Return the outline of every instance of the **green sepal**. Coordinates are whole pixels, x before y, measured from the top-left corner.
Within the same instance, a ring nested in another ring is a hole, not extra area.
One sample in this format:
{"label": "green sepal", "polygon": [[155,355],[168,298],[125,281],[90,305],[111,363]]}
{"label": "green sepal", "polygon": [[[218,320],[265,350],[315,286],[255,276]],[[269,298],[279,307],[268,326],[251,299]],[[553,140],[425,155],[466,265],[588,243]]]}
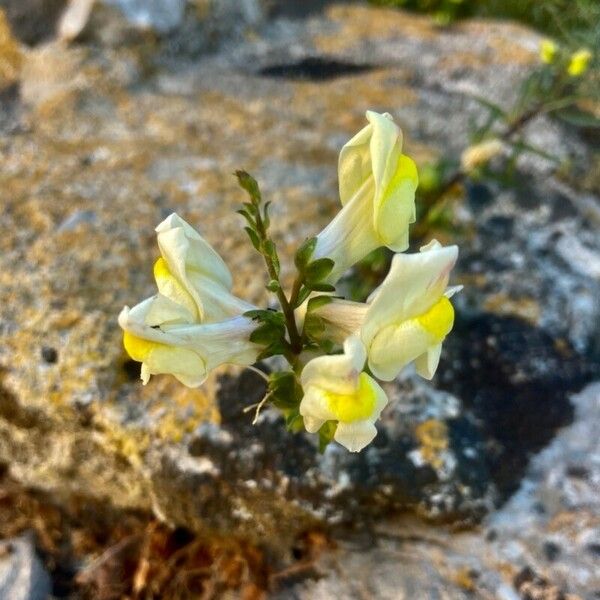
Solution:
{"label": "green sepal", "polygon": [[315,314],[310,314],[308,312],[305,318],[303,332],[312,339],[318,339],[322,335],[325,330],[325,323],[322,318]]}
{"label": "green sepal", "polygon": [[297,433],[304,429],[304,424],[303,417],[299,413],[298,409],[292,409],[288,411],[284,411],[284,414],[286,427],[290,432]]}
{"label": "green sepal", "polygon": [[337,427],[337,422],[329,420],[325,422],[321,427],[318,432],[319,451],[322,455],[328,445],[333,441],[334,437]]}
{"label": "green sepal", "polygon": [[335,286],[331,284],[323,283],[307,283],[306,286],[310,291],[323,292],[335,292]]}
{"label": "green sepal", "polygon": [[316,296],[312,298],[308,301],[307,308],[307,313],[309,313],[328,304],[332,302],[333,297],[328,295],[319,295],[321,296]]}
{"label": "green sepal", "polygon": [[307,283],[316,283],[320,282],[328,276],[332,271],[335,263],[332,259],[324,257],[311,262],[305,267],[304,273]]}

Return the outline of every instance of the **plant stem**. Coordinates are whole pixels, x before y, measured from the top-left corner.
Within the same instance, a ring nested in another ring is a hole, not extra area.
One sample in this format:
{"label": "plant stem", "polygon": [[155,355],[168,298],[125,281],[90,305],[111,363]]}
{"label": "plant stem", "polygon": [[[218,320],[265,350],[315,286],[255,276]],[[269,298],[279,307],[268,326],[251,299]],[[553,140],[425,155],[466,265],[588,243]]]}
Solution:
{"label": "plant stem", "polygon": [[[540,102],[530,109],[524,112],[510,123],[507,123],[507,127],[504,132],[497,136],[501,141],[508,141],[535,117],[546,112],[550,112],[563,106],[552,106],[553,102]],[[434,209],[440,200],[457,184],[462,182],[469,174],[460,167],[452,173],[452,174],[443,184],[436,194],[434,199],[430,203],[422,217],[422,222],[425,223],[429,215]]]}
{"label": "plant stem", "polygon": [[[302,351],[302,340],[297,328],[294,313],[293,303],[289,301],[280,284],[276,293],[276,294],[284,315],[288,332],[290,339],[290,344],[292,352],[297,355]],[[275,265],[271,256],[267,252],[261,251],[270,278],[280,283],[279,276]],[[263,243],[269,239],[267,233],[260,211],[257,211],[256,218],[256,223],[257,231]],[[297,286],[295,282],[294,289]]]}

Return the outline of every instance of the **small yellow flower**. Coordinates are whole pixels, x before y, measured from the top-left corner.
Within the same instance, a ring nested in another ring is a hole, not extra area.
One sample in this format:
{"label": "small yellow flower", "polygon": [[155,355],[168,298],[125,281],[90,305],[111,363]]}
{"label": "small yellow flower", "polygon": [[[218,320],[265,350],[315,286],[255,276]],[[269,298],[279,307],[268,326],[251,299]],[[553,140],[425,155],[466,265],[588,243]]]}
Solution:
{"label": "small yellow flower", "polygon": [[540,58],[543,63],[547,64],[551,64],[555,61],[558,51],[558,47],[556,43],[548,39],[544,39],[540,45]]}
{"label": "small yellow flower", "polygon": [[580,49],[572,55],[567,70],[568,74],[573,77],[578,77],[585,73],[588,67],[592,57],[592,53],[587,49]]}

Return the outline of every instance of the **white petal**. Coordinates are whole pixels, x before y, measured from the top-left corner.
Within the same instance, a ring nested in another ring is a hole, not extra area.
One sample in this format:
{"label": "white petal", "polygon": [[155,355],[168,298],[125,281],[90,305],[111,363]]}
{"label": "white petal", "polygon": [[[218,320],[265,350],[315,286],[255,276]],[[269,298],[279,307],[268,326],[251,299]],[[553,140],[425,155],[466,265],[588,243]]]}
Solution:
{"label": "white petal", "polygon": [[395,325],[393,324],[383,328],[375,335],[368,350],[369,360],[369,368],[376,377],[384,381],[391,381],[398,375],[403,368],[426,351],[433,342],[431,335],[412,318]]}
{"label": "white petal", "polygon": [[317,237],[317,243],[313,255],[314,259],[325,257],[331,258],[335,263],[332,271],[325,281],[334,283],[353,265],[381,245],[373,226],[373,198],[374,190],[372,178],[367,178],[334,218]]}
{"label": "white petal", "polygon": [[188,323],[193,322],[193,316],[184,306],[161,294],[157,294],[152,300],[145,316],[145,324],[152,327],[164,324]]}
{"label": "white petal", "polygon": [[352,394],[356,388],[358,378],[360,371],[354,368],[352,360],[344,354],[329,356],[320,356],[309,361],[305,366],[301,374],[301,382],[302,386],[305,391],[311,387],[320,388],[338,394]]}
{"label": "white petal", "polygon": [[186,264],[190,268],[194,269],[215,280],[228,289],[232,287],[232,279],[231,274],[224,261],[218,254],[193,227],[175,213],[173,213],[156,227],[157,237],[161,252],[171,267],[171,261],[175,264]]}
{"label": "white petal", "polygon": [[356,194],[358,190],[364,183],[368,177],[372,175],[372,171],[369,144],[372,134],[373,126],[369,123],[353,137],[350,141],[345,144],[340,153],[338,167],[339,190],[341,203],[344,205]]}
{"label": "white petal", "polygon": [[400,158],[402,146],[402,133],[400,129],[394,122],[389,114],[380,114],[373,111],[367,111],[366,115],[369,122],[373,128],[370,143],[370,153],[372,166],[372,170],[376,189],[376,195],[382,192],[386,189],[395,173],[398,162]]}
{"label": "white petal", "polygon": [[450,298],[454,296],[454,295],[462,290],[464,286],[462,285],[457,285],[455,286],[450,286],[445,290],[444,295],[448,298]]}
{"label": "white petal", "polygon": [[435,374],[439,363],[442,348],[442,344],[440,343],[428,348],[427,352],[421,355],[415,359],[415,366],[417,373],[426,379],[431,380]]}
{"label": "white petal", "polygon": [[363,369],[367,357],[364,345],[358,336],[350,336],[343,344],[344,353],[349,359],[353,370],[360,373]]}
{"label": "white petal", "polygon": [[[304,418],[306,427],[308,431],[313,432],[317,430],[324,422],[336,418],[330,409],[326,398],[321,389],[315,386],[310,386],[305,388],[303,397],[300,404],[299,411]],[[309,425],[312,427],[316,426],[317,421],[321,424],[315,429],[308,429]],[[305,420],[308,419],[309,423]]]}
{"label": "white petal", "polygon": [[314,433],[318,432],[325,422],[325,420],[319,419],[311,416],[307,415],[303,415],[303,420],[306,431],[310,433]]}
{"label": "white petal", "polygon": [[351,452],[359,452],[374,439],[377,434],[377,430],[373,423],[369,420],[364,420],[351,423],[338,423],[334,438],[337,442],[345,447]]}
{"label": "white petal", "polygon": [[367,304],[338,299],[334,299],[330,302],[314,311],[323,320],[326,328],[323,336],[339,344],[342,344],[346,338],[359,332],[365,317],[366,311],[369,309]]}
{"label": "white petal", "polygon": [[381,286],[368,299],[369,306],[360,336],[368,347],[376,334],[387,325],[409,319],[424,313],[440,299],[446,289],[450,272],[456,261],[459,249],[455,246],[435,248],[424,252],[412,254],[398,254],[394,256],[390,270]]}

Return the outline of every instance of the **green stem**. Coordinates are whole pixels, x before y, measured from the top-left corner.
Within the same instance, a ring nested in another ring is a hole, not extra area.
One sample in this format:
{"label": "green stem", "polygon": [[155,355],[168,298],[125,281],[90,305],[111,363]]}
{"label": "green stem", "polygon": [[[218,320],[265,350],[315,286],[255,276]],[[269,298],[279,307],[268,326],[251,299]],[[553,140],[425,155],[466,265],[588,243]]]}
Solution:
{"label": "green stem", "polygon": [[[264,252],[260,252],[262,253],[270,279],[278,282],[279,286],[276,295],[283,311],[290,340],[290,346],[293,354],[298,355],[302,350],[302,340],[297,328],[294,313],[293,303],[290,302],[282,289],[276,267],[271,256]],[[259,211],[257,211],[256,220],[257,231],[262,243],[268,240],[267,231]],[[289,363],[289,357],[286,357]]]}

